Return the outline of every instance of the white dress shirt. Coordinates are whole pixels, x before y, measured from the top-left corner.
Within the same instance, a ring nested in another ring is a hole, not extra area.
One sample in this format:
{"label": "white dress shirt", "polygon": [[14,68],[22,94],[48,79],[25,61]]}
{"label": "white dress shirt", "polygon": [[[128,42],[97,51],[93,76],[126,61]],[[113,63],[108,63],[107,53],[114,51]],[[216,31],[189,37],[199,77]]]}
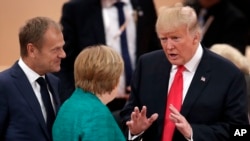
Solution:
{"label": "white dress shirt", "polygon": [[[18,62],[18,64],[24,72],[26,76],[28,79],[28,80],[32,87],[36,97],[40,105],[44,119],[45,119],[45,123],[47,120],[47,115],[46,110],[44,104],[42,100],[42,97],[40,91],[40,85],[35,81],[40,77],[44,77],[45,79],[45,76],[41,76],[35,72],[30,68],[23,62],[22,58],[20,58]],[[55,106],[51,92],[49,90],[50,96],[50,97],[53,107],[53,108],[55,112],[55,107],[53,106]]]}
{"label": "white dress shirt", "polygon": [[[113,5],[116,0],[102,0],[102,7],[103,5],[102,11],[104,23],[104,27],[106,40],[106,44],[111,47],[115,49],[118,53],[122,54],[121,51],[120,38],[121,30],[120,32],[118,13],[117,8]],[[131,4],[129,0],[120,0],[125,3],[124,7],[123,7],[127,24],[126,25],[126,32],[128,44],[128,49],[131,61],[132,68],[134,71],[136,60],[136,27],[134,17],[134,12]],[[121,95],[125,94],[125,74],[124,71],[120,79],[120,81],[118,87],[118,96]]]}
{"label": "white dress shirt", "polygon": [[[183,86],[183,95],[182,104],[184,100],[187,93],[187,92],[192,80],[197,68],[202,56],[203,52],[201,45],[199,45],[194,55],[189,62],[188,62],[184,65],[185,69],[183,72],[183,81],[184,79]],[[176,65],[172,65],[171,71],[170,74],[169,84],[168,91],[169,92],[171,86],[176,72],[177,71],[177,67]]]}

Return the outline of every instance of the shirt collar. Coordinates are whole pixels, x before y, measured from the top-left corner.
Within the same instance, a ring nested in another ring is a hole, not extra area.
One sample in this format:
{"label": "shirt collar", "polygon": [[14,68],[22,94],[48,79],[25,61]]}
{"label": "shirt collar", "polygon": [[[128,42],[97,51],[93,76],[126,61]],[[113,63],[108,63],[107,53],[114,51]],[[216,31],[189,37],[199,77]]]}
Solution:
{"label": "shirt collar", "polygon": [[[21,57],[18,62],[19,65],[24,72],[30,83],[34,83],[39,77],[41,77],[39,74],[34,71],[29,67],[28,67],[22,59]],[[44,77],[45,79],[45,76],[41,76]]]}
{"label": "shirt collar", "polygon": [[[187,71],[192,72],[194,72],[197,68],[200,61],[202,57],[203,51],[201,44],[200,43],[194,55],[189,62],[188,62],[184,65]],[[177,65],[173,65],[172,68],[172,70],[177,69]]]}

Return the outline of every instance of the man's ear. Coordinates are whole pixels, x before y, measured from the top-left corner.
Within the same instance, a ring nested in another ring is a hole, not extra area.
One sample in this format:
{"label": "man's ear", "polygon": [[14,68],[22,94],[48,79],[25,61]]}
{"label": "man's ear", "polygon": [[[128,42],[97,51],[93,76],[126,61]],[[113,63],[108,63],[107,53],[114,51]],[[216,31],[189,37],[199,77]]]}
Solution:
{"label": "man's ear", "polygon": [[26,47],[27,47],[27,50],[28,56],[33,57],[35,57],[35,52],[36,54],[37,49],[32,43],[28,43]]}
{"label": "man's ear", "polygon": [[201,34],[199,32],[195,32],[194,35],[193,42],[194,44],[198,44],[201,40]]}

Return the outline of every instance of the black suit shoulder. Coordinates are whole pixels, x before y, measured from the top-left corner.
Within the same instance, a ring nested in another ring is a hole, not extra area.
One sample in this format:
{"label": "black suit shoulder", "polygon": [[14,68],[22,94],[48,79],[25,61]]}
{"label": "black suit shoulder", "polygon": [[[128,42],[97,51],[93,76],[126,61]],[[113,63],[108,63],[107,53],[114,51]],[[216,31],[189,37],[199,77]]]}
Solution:
{"label": "black suit shoulder", "polygon": [[238,67],[233,63],[229,60],[213,52],[208,49],[204,49],[204,54],[203,59],[201,63],[203,63],[203,65],[209,65],[212,69],[210,70],[215,71],[213,72],[217,74],[220,73],[222,75],[234,76],[238,75],[237,76],[241,75],[242,76],[244,75]]}
{"label": "black suit shoulder", "polygon": [[11,79],[10,75],[11,76],[10,74],[11,68],[9,68],[1,72],[0,73],[0,92],[3,87],[4,89],[6,84],[7,85],[11,83],[12,83]]}

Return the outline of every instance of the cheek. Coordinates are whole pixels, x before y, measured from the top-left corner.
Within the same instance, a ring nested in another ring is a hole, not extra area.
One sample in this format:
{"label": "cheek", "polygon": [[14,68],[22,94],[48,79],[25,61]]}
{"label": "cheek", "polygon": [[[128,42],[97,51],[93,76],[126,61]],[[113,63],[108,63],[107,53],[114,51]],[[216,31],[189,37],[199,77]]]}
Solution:
{"label": "cheek", "polygon": [[161,43],[162,48],[164,48],[165,44],[161,41],[160,43]]}
{"label": "cheek", "polygon": [[47,57],[47,61],[50,63],[57,63],[59,60],[57,56],[58,55],[52,54],[48,56]]}

